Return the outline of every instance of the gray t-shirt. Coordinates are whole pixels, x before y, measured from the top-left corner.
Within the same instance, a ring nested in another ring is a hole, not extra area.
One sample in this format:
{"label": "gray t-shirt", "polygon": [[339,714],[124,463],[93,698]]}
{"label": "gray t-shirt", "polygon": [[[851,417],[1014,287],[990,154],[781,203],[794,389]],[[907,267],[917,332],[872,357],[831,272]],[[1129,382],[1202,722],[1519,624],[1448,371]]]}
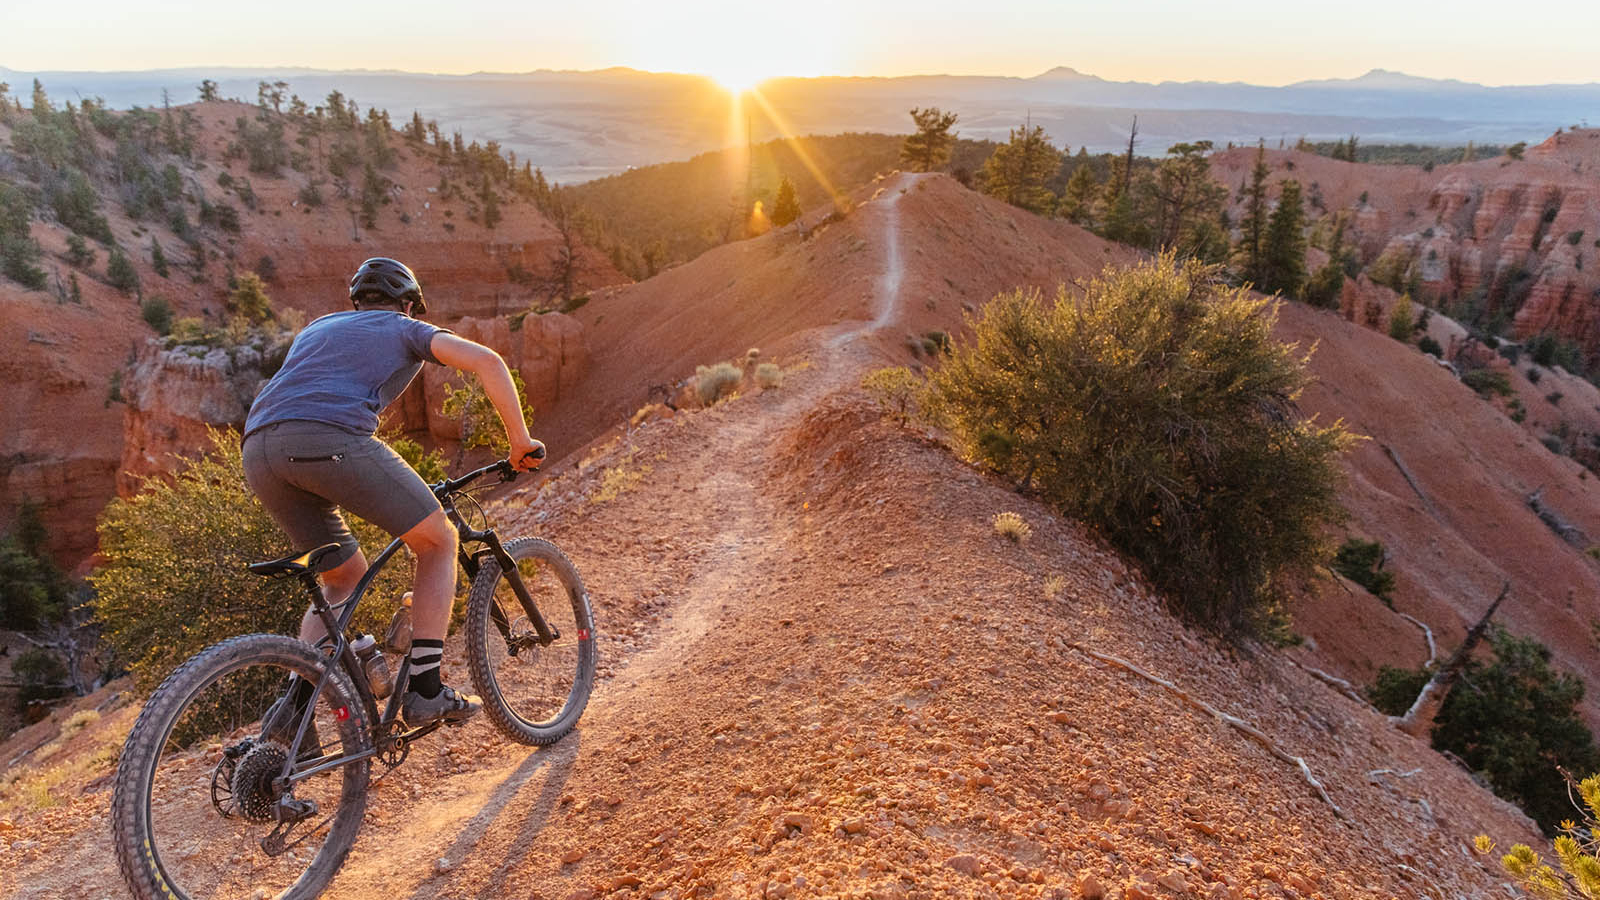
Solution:
{"label": "gray t-shirt", "polygon": [[404,391],[425,362],[440,363],[429,348],[433,336],[446,330],[392,311],[366,310],[334,313],[314,320],[297,335],[282,367],[256,396],[246,421],[245,436],[270,424],[291,420],[320,421],[357,434],[370,435],[377,430],[379,413]]}

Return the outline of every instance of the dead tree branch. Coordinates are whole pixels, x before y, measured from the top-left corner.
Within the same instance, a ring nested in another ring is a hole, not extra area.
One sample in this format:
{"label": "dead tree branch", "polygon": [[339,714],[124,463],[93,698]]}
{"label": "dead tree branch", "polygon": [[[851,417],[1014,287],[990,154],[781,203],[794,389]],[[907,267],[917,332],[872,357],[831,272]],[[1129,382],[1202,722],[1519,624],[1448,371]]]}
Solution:
{"label": "dead tree branch", "polygon": [[1400,617],[1412,623],[1423,632],[1428,648],[1428,658],[1424,666],[1433,665],[1438,658],[1437,647],[1434,635],[1430,627],[1420,620],[1406,613],[1397,613]]}
{"label": "dead tree branch", "polygon": [[1292,755],[1283,750],[1265,734],[1244,720],[1220,710],[1206,702],[1195,697],[1172,683],[1147,672],[1133,663],[1068,642],[1067,646],[1094,659],[1129,672],[1165,689],[1187,704],[1206,713],[1244,733],[1278,759],[1296,766],[1308,783],[1340,819],[1346,818],[1341,808],[1335,804],[1320,781],[1316,778],[1303,758]]}
{"label": "dead tree branch", "polygon": [[1391,717],[1390,722],[1401,731],[1419,737],[1427,734],[1451,689],[1459,679],[1473,650],[1481,640],[1493,615],[1509,593],[1510,584],[1507,580],[1496,598],[1476,624],[1469,630],[1462,644],[1424,687],[1408,711],[1403,716]]}

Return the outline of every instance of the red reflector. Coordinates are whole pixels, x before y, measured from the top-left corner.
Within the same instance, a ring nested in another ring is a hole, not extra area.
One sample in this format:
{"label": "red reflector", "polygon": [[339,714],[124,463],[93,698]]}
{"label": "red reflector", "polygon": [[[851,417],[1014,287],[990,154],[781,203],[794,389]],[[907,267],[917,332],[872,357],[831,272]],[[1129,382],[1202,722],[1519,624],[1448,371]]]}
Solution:
{"label": "red reflector", "polygon": [[342,706],[336,710],[336,717],[338,721],[346,721],[349,717],[349,712],[348,707]]}
{"label": "red reflector", "polygon": [[587,641],[591,639],[591,631],[588,629],[580,629],[578,634],[580,641]]}

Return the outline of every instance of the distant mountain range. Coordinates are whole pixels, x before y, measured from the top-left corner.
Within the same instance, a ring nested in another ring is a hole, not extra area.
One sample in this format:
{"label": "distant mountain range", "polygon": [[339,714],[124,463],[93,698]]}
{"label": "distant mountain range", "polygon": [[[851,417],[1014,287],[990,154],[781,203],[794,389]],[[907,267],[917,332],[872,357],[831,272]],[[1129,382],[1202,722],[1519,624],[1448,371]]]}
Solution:
{"label": "distant mountain range", "polygon": [[1139,153],[1159,155],[1177,141],[1209,139],[1218,144],[1330,139],[1358,133],[1365,143],[1408,142],[1429,144],[1500,143],[1541,139],[1559,127],[1581,124],[1600,104],[1600,83],[1493,87],[1452,80],[1429,79],[1378,69],[1356,78],[1301,82],[1279,87],[1213,82],[1114,82],[1061,66],[1032,77],[946,76],[782,78],[765,83],[760,90],[776,119],[758,104],[747,104],[748,117],[731,118],[727,94],[705,77],[625,69],[448,75],[364,70],[197,68],[129,72],[18,72],[0,67],[0,78],[25,97],[35,76],[55,98],[98,96],[118,108],[159,105],[166,90],[175,104],[191,101],[202,78],[216,80],[223,96],[254,100],[259,81],[287,81],[292,91],[315,105],[331,90],[405,118],[414,109],[471,139],[496,140],[559,181],[580,181],[641,165],[687,157],[751,138],[761,140],[781,134],[779,120],[793,133],[903,132],[909,129],[908,108],[933,105],[959,112],[962,136],[1005,140],[1009,130],[1027,121],[1043,126],[1057,145],[1099,152],[1125,146],[1131,118],[1139,116]]}

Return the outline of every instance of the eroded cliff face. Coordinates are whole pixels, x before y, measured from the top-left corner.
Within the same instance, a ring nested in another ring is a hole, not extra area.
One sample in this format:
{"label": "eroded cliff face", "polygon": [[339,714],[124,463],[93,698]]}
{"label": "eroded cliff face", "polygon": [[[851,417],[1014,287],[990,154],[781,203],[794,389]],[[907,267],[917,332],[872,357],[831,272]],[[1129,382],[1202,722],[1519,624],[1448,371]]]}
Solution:
{"label": "eroded cliff face", "polygon": [[208,431],[212,428],[242,429],[252,400],[272,372],[281,364],[289,341],[289,335],[258,336],[250,343],[238,347],[168,346],[164,340],[152,339],[141,348],[123,381],[127,406],[123,421],[122,461],[117,480],[117,492],[124,497],[134,493],[146,477],[173,472],[181,463],[181,458],[200,455],[209,447]]}
{"label": "eroded cliff face", "polygon": [[[129,219],[113,182],[95,182],[112,235],[139,274],[139,291],[124,293],[106,283],[108,248],[90,240],[93,262],[74,262],[66,242],[70,232],[41,209],[30,226],[51,285],[37,292],[0,278],[0,414],[0,532],[6,531],[22,501],[39,502],[60,565],[78,568],[96,549],[95,519],[108,499],[137,485],[140,476],[170,470],[170,454],[203,448],[206,424],[241,424],[253,389],[248,365],[236,359],[223,366],[207,353],[192,362],[145,348],[155,332],[141,317],[140,300],[164,299],[175,317],[199,317],[212,329],[225,324],[230,274],[260,271],[276,311],[309,319],[348,307],[346,280],[362,260],[379,254],[401,258],[418,272],[428,297],[431,322],[473,334],[505,331],[498,348],[508,353],[547,399],[569,387],[582,369],[582,336],[563,340],[558,319],[529,315],[527,335],[502,326],[477,325],[551,303],[556,266],[566,257],[562,235],[530,200],[502,190],[499,222],[487,227],[473,200],[458,190],[440,192],[446,173],[435,150],[391,135],[395,156],[373,224],[361,224],[324,169],[320,151],[305,172],[286,166],[276,176],[254,173],[233,150],[236,119],[258,112],[240,103],[217,102],[190,105],[196,131],[194,159],[172,159],[181,176],[189,232],[181,236],[161,221]],[[577,293],[627,281],[601,253],[579,243],[572,255],[572,284]],[[201,201],[237,212],[237,232],[201,220]],[[427,429],[423,387],[407,394],[407,426]],[[159,275],[152,262],[151,244],[161,245],[170,270]],[[319,184],[323,199],[315,206],[303,201]],[[0,148],[9,144],[10,128],[0,124]]]}
{"label": "eroded cliff face", "polygon": [[[123,419],[122,456],[116,478],[117,493],[128,497],[147,477],[173,472],[183,458],[203,453],[208,447],[208,431],[213,428],[242,429],[254,397],[282,362],[293,336],[280,332],[258,335],[243,345],[224,348],[178,345],[151,338],[139,350],[122,383],[126,409]],[[572,317],[558,313],[526,316],[514,330],[510,318],[463,319],[452,329],[460,335],[492,347],[523,375],[529,403],[537,410],[549,408],[571,393],[586,371],[589,354],[583,326]],[[459,438],[460,421],[442,414],[445,387],[461,383],[462,375],[446,367],[428,364],[391,408],[386,423],[433,444],[448,447]]]}
{"label": "eroded cliff face", "polygon": [[[1550,332],[1577,344],[1592,358],[1600,355],[1600,129],[1575,129],[1553,135],[1515,160],[1505,156],[1439,166],[1427,171],[1421,167],[1354,164],[1294,151],[1268,151],[1272,187],[1292,177],[1324,201],[1307,212],[1330,228],[1334,214],[1347,217],[1347,242],[1358,249],[1363,265],[1392,263],[1397,285],[1415,285],[1426,302],[1449,306],[1463,314],[1482,309],[1484,321],[1500,319],[1516,339]],[[1228,150],[1214,157],[1214,173],[1229,188],[1243,184],[1255,154],[1251,148]],[[1243,212],[1235,194],[1233,213]]]}

